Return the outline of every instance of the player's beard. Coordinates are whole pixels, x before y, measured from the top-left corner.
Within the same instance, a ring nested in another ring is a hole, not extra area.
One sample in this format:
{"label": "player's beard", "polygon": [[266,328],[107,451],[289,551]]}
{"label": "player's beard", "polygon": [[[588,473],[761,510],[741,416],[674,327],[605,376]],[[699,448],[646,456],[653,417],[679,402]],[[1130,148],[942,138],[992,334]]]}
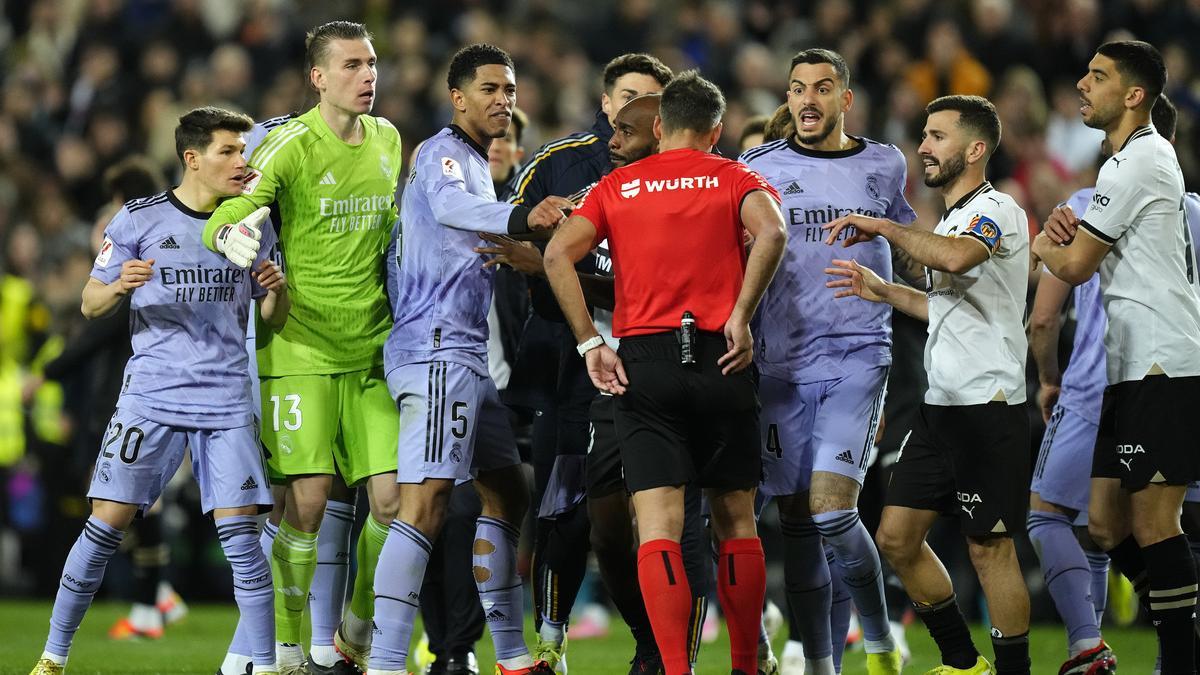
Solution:
{"label": "player's beard", "polygon": [[822,119],[823,124],[816,131],[806,134],[801,131],[801,127],[799,115],[793,116],[793,124],[795,125],[797,138],[800,143],[806,145],[817,145],[825,141],[832,133],[837,126],[839,120],[839,116],[823,116]]}
{"label": "player's beard", "polygon": [[1093,111],[1091,116],[1083,121],[1085,125],[1091,128],[1104,130],[1113,124],[1120,116],[1123,112],[1124,108],[1120,103],[1104,107],[1098,107],[1093,100],[1091,106]]}
{"label": "player's beard", "polygon": [[949,158],[945,161],[941,161],[937,164],[938,172],[932,176],[925,175],[924,182],[926,186],[932,188],[940,188],[951,183],[960,177],[965,171],[965,152],[957,156]]}

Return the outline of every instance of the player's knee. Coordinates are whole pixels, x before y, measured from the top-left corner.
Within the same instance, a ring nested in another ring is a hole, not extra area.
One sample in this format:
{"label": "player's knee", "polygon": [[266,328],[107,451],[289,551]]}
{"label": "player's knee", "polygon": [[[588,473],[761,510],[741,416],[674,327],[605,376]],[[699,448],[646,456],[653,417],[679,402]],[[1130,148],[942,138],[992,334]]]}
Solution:
{"label": "player's knee", "polygon": [[370,503],[370,507],[371,515],[377,522],[386,524],[395,519],[399,511],[400,505],[400,497],[399,490],[391,491],[376,491],[372,496]]}
{"label": "player's knee", "polygon": [[1115,548],[1124,538],[1124,533],[1118,530],[1116,523],[1105,514],[1091,512],[1089,516],[1089,521],[1087,527],[1087,533],[1099,548],[1106,551]]}
{"label": "player's knee", "polygon": [[1139,514],[1135,514],[1132,520],[1132,534],[1140,547],[1146,547],[1182,534],[1178,519],[1168,518],[1157,518]]}
{"label": "player's knee", "polygon": [[1015,549],[1011,538],[1003,536],[989,536],[985,537],[967,537],[969,557],[977,570],[990,568],[1016,560]]}
{"label": "player's knee", "polygon": [[884,555],[893,566],[902,566],[914,560],[919,553],[922,542],[892,528],[885,527],[882,523],[875,535],[875,542],[880,553]]}

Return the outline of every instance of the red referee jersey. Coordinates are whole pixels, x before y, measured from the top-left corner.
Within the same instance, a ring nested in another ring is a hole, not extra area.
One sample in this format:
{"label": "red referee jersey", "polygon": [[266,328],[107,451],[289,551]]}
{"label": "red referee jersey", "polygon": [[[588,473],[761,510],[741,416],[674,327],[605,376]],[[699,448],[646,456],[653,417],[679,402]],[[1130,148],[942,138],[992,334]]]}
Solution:
{"label": "red referee jersey", "polygon": [[612,172],[600,181],[573,215],[584,217],[597,229],[596,241],[608,240],[615,280],[614,336],[621,337],[658,333],[678,328],[684,310],[694,313],[698,330],[720,332],[732,312],[742,285],[746,261],[740,215],[742,200],[753,190],[763,190],[779,201],[778,193],[760,176],[742,163],[691,149],[677,149],[656,154]]}

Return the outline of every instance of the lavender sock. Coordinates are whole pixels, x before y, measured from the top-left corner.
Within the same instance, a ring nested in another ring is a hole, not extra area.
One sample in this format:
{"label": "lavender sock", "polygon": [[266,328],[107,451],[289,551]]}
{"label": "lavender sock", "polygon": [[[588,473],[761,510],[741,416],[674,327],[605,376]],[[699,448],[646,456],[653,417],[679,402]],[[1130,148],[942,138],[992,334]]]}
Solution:
{"label": "lavender sock", "polygon": [[1027,520],[1028,535],[1039,557],[1047,587],[1066,626],[1068,645],[1087,639],[1099,639],[1100,631],[1096,619],[1095,605],[1091,596],[1092,574],[1088,561],[1074,534],[1070,518],[1063,514],[1039,511],[1030,511]]}
{"label": "lavender sock", "polygon": [[122,541],[124,533],[108,525],[94,516],[90,516],[84,524],[84,528],[69,553],[64,566],[50,621],[50,630],[45,647],[45,651],[57,656],[67,657],[74,636],[101,583],[107,563]]}
{"label": "lavender sock", "polygon": [[472,561],[477,586],[498,661],[521,656],[529,652],[523,637],[523,593],[522,582],[516,570],[516,558],[519,530],[504,521],[486,516],[478,518]]}
{"label": "lavender sock", "polygon": [[274,596],[270,564],[259,543],[256,518],[248,515],[224,518],[215,521],[219,540],[226,557],[232,568],[234,596],[239,610],[239,626],[243,626],[251,648],[251,657],[255,666],[270,666],[275,663]]}
{"label": "lavender sock", "polygon": [[375,609],[374,616],[375,630],[370,657],[369,666],[372,670],[404,670],[407,665],[408,650],[412,637],[414,623],[419,610],[419,595],[432,547],[427,537],[413,526],[395,519],[390,526],[388,536],[380,556],[377,569],[383,572],[375,576]]}
{"label": "lavender sock", "polygon": [[[227,653],[235,656],[251,657],[253,650],[252,642],[246,626],[240,617]],[[269,563],[274,540],[278,530],[278,525],[272,523],[268,520],[264,522],[261,532],[258,539],[259,546]]]}

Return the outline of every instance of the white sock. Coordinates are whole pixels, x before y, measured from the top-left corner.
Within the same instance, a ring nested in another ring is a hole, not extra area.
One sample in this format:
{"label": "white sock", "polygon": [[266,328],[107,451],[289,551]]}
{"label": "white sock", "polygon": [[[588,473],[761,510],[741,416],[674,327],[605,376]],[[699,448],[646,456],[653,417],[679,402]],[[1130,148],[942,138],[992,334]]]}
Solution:
{"label": "white sock", "polygon": [[799,641],[788,640],[785,644],[783,654],[784,658],[804,657],[803,643]]}
{"label": "white sock", "polygon": [[303,646],[298,644],[294,644],[277,642],[276,647],[277,662],[280,667],[298,666],[306,662]]}
{"label": "white sock", "polygon": [[227,653],[227,654],[221,665],[220,670],[223,675],[244,675],[247,666],[252,660],[249,656]]}
{"label": "white sock", "polygon": [[498,663],[505,668],[511,670],[515,670],[532,667],[533,663],[532,657],[527,653],[525,654],[507,659],[499,660]]}
{"label": "white sock", "polygon": [[549,621],[543,620],[539,632],[539,636],[543,641],[553,643],[560,646],[563,643],[565,635],[564,626],[560,625],[555,625]]}
{"label": "white sock", "polygon": [[312,660],[319,665],[325,667],[331,667],[342,659],[333,645],[311,645],[309,655]]}
{"label": "white sock", "polygon": [[385,670],[373,668],[368,668],[366,675],[408,675],[407,671],[397,670]]}
{"label": "white sock", "polygon": [[67,660],[67,656],[62,656],[50,653],[51,652],[44,651],[40,658],[43,660],[49,660],[58,665],[65,666]]}
{"label": "white sock", "polygon": [[1102,638],[1096,637],[1094,638],[1085,638],[1070,644],[1069,647],[1069,654],[1072,658],[1087,650],[1092,649],[1099,646]]}
{"label": "white sock", "polygon": [[832,656],[828,656],[820,659],[810,659],[806,660],[806,675],[837,675],[834,666]]}
{"label": "white sock", "polygon": [[876,641],[864,639],[864,649],[866,653],[887,653],[896,650],[895,643],[890,634],[882,640]]}
{"label": "white sock", "polygon": [[157,606],[134,603],[130,611],[129,620],[132,626],[139,631],[161,630],[163,627],[163,617]]}
{"label": "white sock", "polygon": [[[260,673],[278,673],[279,668],[274,662],[269,664],[255,664],[251,672],[255,674]],[[242,672],[244,672],[244,666]]]}

